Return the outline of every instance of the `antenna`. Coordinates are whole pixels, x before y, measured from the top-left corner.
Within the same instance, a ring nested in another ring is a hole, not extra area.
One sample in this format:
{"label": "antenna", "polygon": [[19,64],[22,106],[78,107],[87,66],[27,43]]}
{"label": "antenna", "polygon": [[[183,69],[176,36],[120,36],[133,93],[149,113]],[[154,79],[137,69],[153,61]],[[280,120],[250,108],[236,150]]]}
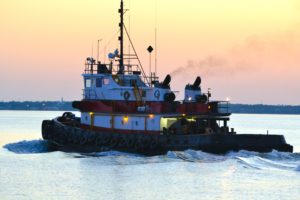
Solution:
{"label": "antenna", "polygon": [[120,31],[118,30],[109,40],[104,46],[103,44],[103,52],[104,60],[103,58],[104,62],[105,64],[106,62],[106,57],[107,59],[106,51],[107,53],[107,48],[111,43],[113,40],[114,39],[115,39],[117,35]]}
{"label": "antenna", "polygon": [[155,47],[155,76],[157,76],[157,0],[155,0],[155,42],[154,47],[155,45],[154,49]]}
{"label": "antenna", "polygon": [[120,34],[119,38],[120,42],[120,54],[119,65],[119,69],[118,73],[120,74],[124,74],[124,70],[123,55],[123,34],[124,22],[123,18],[124,14],[124,5],[123,0],[121,0],[120,9],[119,8],[120,17],[120,21],[119,25],[120,29]]}
{"label": "antenna", "polygon": [[93,58],[93,44],[92,42],[91,53],[91,58]]}
{"label": "antenna", "polygon": [[99,44],[102,40],[103,39],[98,39],[97,48],[97,64],[99,60]]}
{"label": "antenna", "polygon": [[103,53],[103,57],[104,55],[103,60],[105,64],[106,62],[106,46],[104,46]]}
{"label": "antenna", "polygon": [[149,53],[149,69],[150,83],[151,84],[152,77],[152,73],[151,70],[152,72],[151,67],[151,54],[153,50],[153,47],[151,46],[150,45],[147,49],[147,50]]}
{"label": "antenna", "polygon": [[[129,28],[128,26],[129,32],[129,36],[131,33],[131,17],[130,12],[129,12],[128,17],[128,24]],[[131,46],[129,42],[128,43],[128,53],[130,56],[131,52]],[[131,0],[129,0],[129,10],[131,9]],[[128,65],[130,65],[130,59],[128,59]]]}

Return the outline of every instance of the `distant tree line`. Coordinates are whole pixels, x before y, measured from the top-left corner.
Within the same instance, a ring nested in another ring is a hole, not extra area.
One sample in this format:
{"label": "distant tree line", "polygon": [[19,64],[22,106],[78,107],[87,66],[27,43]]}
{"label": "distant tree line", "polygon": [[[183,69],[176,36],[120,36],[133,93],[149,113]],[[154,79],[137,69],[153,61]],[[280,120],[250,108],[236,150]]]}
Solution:
{"label": "distant tree line", "polygon": [[[77,110],[72,107],[72,102],[66,101],[15,101],[11,101],[9,102],[0,102],[0,110],[54,110],[69,111],[73,111]],[[248,104],[230,104],[229,107],[229,112],[236,113],[242,113],[265,114],[300,114],[300,106],[282,105],[268,105],[258,104],[254,105]]]}
{"label": "distant tree line", "polygon": [[258,104],[254,105],[244,104],[230,104],[229,107],[229,111],[233,113],[247,113],[266,114],[300,114],[300,106],[282,105],[268,105]]}
{"label": "distant tree line", "polygon": [[0,102],[0,110],[61,110],[72,111],[76,109],[72,108],[72,102],[52,101],[21,101],[23,102],[17,101],[11,101],[9,102]]}

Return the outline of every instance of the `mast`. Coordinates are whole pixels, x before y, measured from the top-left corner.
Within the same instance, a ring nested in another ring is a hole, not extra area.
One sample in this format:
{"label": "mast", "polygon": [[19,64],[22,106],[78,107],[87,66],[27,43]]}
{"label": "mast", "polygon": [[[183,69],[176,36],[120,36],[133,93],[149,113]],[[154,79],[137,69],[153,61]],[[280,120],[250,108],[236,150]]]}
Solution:
{"label": "mast", "polygon": [[123,31],[124,23],[123,19],[124,11],[124,5],[123,0],[121,0],[120,9],[119,8],[120,17],[120,21],[119,25],[120,29],[120,34],[119,38],[120,42],[120,54],[119,65],[119,69],[118,74],[124,74],[124,69],[123,52],[123,38],[124,40],[123,35]]}

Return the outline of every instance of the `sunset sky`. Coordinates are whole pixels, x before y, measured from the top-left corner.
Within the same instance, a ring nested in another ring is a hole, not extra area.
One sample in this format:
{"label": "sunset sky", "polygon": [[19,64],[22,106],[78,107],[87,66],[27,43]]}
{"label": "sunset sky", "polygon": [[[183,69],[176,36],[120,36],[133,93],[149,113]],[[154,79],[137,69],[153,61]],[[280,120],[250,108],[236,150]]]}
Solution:
{"label": "sunset sky", "polygon": [[[300,0],[155,0],[124,0],[126,8],[130,9],[125,16],[126,25],[130,30],[131,36],[145,69],[148,73],[149,57],[146,48],[150,45],[154,46],[155,39],[154,34],[157,26],[157,47],[158,74],[162,80],[167,73],[172,75],[171,87],[178,92],[178,98],[182,97],[185,84],[193,82],[197,75],[202,76],[202,88],[205,92],[210,87],[213,94],[213,99],[224,100],[229,97],[233,103],[293,104],[300,105]],[[0,101],[19,100],[58,100],[62,97],[66,100],[78,100],[82,98],[82,91],[83,83],[81,75],[84,68],[84,60],[93,53],[96,58],[97,40],[102,39],[100,43],[100,60],[104,58],[104,46],[107,54],[115,50],[118,46],[117,34],[119,18],[118,14],[120,0],[0,0]]]}

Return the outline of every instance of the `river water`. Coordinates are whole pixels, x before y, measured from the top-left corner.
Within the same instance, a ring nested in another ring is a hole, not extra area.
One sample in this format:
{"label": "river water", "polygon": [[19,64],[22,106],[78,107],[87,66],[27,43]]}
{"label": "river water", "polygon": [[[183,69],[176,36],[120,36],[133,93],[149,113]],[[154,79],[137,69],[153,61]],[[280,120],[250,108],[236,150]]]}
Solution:
{"label": "river water", "polygon": [[98,152],[87,154],[57,152],[48,152],[46,144],[41,138],[41,133],[40,129],[42,120],[52,118],[63,113],[55,111],[0,111],[0,200],[31,199],[78,199],[133,200],[138,199],[155,200],[234,199],[300,199],[300,115],[259,115],[237,114],[232,115],[230,123],[238,133],[258,133],[283,134],[288,142],[294,146],[294,153],[286,153],[274,151],[269,153],[259,153],[246,151],[230,152],[225,155],[215,155],[199,151],[189,150],[182,152],[169,152],[165,155],[148,157],[114,151],[106,152]]}

